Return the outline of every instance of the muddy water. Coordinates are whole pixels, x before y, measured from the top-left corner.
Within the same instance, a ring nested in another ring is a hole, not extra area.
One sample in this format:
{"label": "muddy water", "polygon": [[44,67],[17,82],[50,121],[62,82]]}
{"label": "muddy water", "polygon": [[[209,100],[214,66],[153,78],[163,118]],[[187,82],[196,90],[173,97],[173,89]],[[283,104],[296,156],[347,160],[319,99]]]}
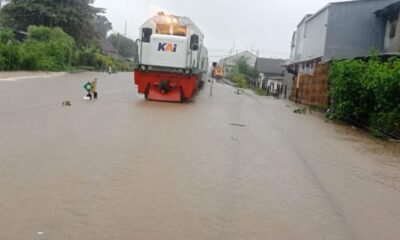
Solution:
{"label": "muddy water", "polygon": [[[347,132],[346,128],[326,123],[313,115],[295,116],[291,104],[271,99],[236,95],[231,87],[219,84],[214,85],[213,97],[209,97],[208,89],[200,93],[193,102],[182,104],[147,102],[136,94],[130,74],[107,75],[97,74],[78,74],[42,79],[34,79],[0,83],[0,239],[235,239],[397,239],[400,234],[400,165],[397,145],[377,142],[359,133]],[[98,77],[100,98],[95,102],[83,102],[82,84],[94,77]],[[63,100],[72,100],[72,107],[61,107]]]}

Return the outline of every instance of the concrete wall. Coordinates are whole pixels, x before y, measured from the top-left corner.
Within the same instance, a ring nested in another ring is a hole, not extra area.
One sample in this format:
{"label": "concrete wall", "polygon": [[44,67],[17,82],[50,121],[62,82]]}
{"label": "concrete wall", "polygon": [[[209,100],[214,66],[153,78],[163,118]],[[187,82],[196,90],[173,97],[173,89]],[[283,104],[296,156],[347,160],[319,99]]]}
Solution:
{"label": "concrete wall", "polygon": [[283,83],[281,80],[270,79],[266,79],[267,83],[266,82],[267,87],[269,87],[270,92],[273,93],[278,91],[278,90],[282,91]]}
{"label": "concrete wall", "polygon": [[303,52],[300,60],[308,60],[316,58],[323,56],[325,52],[325,48],[327,33],[327,26],[329,12],[327,7],[323,10],[307,20],[305,25],[304,46]]}
{"label": "concrete wall", "polygon": [[285,86],[287,86],[287,90],[286,97],[291,96],[293,80],[295,76],[295,75],[292,74],[286,71],[285,70],[283,84]]}
{"label": "concrete wall", "polygon": [[325,61],[338,58],[350,58],[369,55],[370,50],[374,48],[381,52],[383,48],[385,29],[384,23],[375,16],[374,12],[385,7],[390,4],[398,0],[362,0],[364,1],[359,1],[336,3],[330,6],[327,30],[327,37],[326,48],[323,60]]}
{"label": "concrete wall", "polygon": [[326,33],[327,33],[326,26],[328,18],[328,9],[324,8],[319,12],[312,16],[307,16],[302,20],[298,26],[292,41],[290,61],[292,62],[296,62],[308,60],[323,56],[325,51]]}
{"label": "concrete wall", "polygon": [[304,40],[305,30],[305,21],[304,21],[298,26],[295,37],[295,41],[294,52],[292,61],[301,61],[303,53],[305,38]]}

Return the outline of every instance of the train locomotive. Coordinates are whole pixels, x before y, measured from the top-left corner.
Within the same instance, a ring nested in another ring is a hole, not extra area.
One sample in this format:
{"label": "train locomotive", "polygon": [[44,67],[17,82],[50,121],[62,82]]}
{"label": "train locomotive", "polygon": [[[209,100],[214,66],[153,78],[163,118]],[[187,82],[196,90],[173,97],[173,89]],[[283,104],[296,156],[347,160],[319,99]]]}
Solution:
{"label": "train locomotive", "polygon": [[218,65],[218,63],[216,62],[214,62],[212,67],[212,71],[211,76],[214,78],[219,80],[224,78],[224,67],[222,65]]}
{"label": "train locomotive", "polygon": [[144,23],[140,28],[140,38],[138,41],[138,64],[134,72],[135,83],[138,87],[138,92],[144,94],[145,98],[150,100],[174,102],[180,102],[192,98],[195,92],[202,87],[207,76],[208,64],[208,49],[203,45],[204,35],[200,30],[189,18],[170,15],[160,13]]}

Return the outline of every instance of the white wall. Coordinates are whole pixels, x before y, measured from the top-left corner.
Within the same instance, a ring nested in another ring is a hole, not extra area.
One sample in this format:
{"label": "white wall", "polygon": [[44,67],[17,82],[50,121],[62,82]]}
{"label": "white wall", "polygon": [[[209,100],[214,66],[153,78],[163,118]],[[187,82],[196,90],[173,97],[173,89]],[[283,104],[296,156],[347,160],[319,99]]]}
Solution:
{"label": "white wall", "polygon": [[296,33],[295,39],[294,56],[293,61],[300,61],[302,58],[304,46],[304,42],[305,26],[305,22],[302,22],[298,27]]}
{"label": "white wall", "polygon": [[276,92],[278,89],[278,85],[282,87],[283,86],[283,82],[281,80],[277,80],[269,79],[267,81],[267,86],[268,86],[272,87],[270,89],[271,92]]}
{"label": "white wall", "polygon": [[221,60],[220,63],[221,64],[227,67],[236,65],[237,59],[238,61],[241,57],[245,57],[247,60],[247,62],[250,66],[255,67],[257,56],[246,51],[235,55]]}
{"label": "white wall", "polygon": [[327,8],[310,19],[306,21],[305,26],[304,48],[301,56],[302,60],[308,60],[324,56],[326,43],[327,27],[329,8]]}
{"label": "white wall", "polygon": [[326,44],[327,26],[328,16],[329,12],[329,8],[326,8],[312,16],[305,19],[299,24],[295,34],[294,41],[294,48],[292,51],[291,62],[296,62],[308,60],[324,56],[325,48]]}

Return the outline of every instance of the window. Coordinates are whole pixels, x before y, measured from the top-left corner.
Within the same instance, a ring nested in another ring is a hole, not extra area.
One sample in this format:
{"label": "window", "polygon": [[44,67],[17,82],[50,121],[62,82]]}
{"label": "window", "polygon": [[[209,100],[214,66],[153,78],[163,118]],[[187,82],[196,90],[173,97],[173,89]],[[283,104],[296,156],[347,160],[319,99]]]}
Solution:
{"label": "window", "polygon": [[173,35],[176,36],[181,36],[185,37],[187,33],[187,27],[183,26],[179,26],[175,25],[174,27],[173,25]]}
{"label": "window", "polygon": [[171,35],[170,26],[171,25],[165,24],[157,24],[156,27],[156,33],[158,34],[167,35]]}
{"label": "window", "polygon": [[392,38],[390,39],[395,38],[396,34],[397,26],[397,21],[390,21],[390,36],[388,37]]}
{"label": "window", "polygon": [[153,30],[150,28],[143,28],[142,31],[142,42],[149,43],[151,39],[151,37]]}
{"label": "window", "polygon": [[198,35],[197,34],[193,34],[190,39],[190,49],[194,51],[197,51],[199,48],[199,40],[200,40]]}

